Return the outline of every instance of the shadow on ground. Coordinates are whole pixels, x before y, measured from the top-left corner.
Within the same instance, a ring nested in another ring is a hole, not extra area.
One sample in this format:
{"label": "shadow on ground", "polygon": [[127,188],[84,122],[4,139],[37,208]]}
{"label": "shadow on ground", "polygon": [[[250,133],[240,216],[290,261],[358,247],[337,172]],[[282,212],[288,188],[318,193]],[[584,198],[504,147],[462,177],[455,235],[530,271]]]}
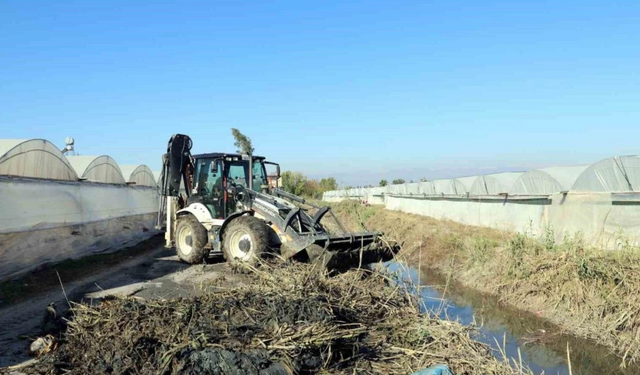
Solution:
{"label": "shadow on ground", "polygon": [[[180,262],[173,249],[164,249],[161,237],[157,236],[134,247],[123,250],[117,253],[96,255],[91,259],[67,262],[38,271],[18,281],[28,286],[19,289],[19,294],[10,299],[5,298],[0,311],[0,367],[12,366],[28,360],[27,350],[30,343],[41,331],[41,323],[47,307],[52,301],[60,312],[68,307],[67,301],[88,301],[110,296],[133,296],[146,299],[166,299],[200,294],[206,286],[206,281],[215,278],[223,278],[231,284],[242,283],[241,275],[232,274],[225,263],[217,262],[191,266]],[[62,283],[61,287],[58,274]]]}

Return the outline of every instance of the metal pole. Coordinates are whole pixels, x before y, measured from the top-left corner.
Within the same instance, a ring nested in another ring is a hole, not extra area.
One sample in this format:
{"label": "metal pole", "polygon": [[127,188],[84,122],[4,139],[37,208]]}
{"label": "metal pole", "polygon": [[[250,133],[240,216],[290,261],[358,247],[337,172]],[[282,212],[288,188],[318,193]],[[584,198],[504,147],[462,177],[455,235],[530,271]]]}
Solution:
{"label": "metal pole", "polygon": [[175,213],[174,213],[176,197],[166,196],[166,222],[165,243],[165,247],[169,248],[173,247],[174,237],[174,219]]}
{"label": "metal pole", "polygon": [[253,159],[251,154],[249,154],[249,182],[248,187],[249,185],[249,190],[253,190]]}

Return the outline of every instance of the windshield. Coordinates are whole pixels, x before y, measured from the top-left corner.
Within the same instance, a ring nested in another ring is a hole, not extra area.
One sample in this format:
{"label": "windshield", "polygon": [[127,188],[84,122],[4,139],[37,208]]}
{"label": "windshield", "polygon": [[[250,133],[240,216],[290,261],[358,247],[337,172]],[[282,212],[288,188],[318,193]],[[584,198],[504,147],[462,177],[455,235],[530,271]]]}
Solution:
{"label": "windshield", "polygon": [[[237,185],[248,186],[249,164],[249,160],[240,160],[236,161],[227,161],[226,163],[228,167],[228,179]],[[254,160],[253,165],[253,190],[259,192],[261,191],[261,185],[267,185],[267,178],[262,160]]]}

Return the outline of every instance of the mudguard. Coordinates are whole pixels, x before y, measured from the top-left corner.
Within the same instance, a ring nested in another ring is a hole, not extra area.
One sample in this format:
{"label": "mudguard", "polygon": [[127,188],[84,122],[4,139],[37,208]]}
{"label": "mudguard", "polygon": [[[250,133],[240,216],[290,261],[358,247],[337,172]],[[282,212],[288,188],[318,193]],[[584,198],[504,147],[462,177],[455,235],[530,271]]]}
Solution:
{"label": "mudguard", "polygon": [[208,209],[201,203],[192,203],[187,207],[176,212],[177,217],[178,216],[189,213],[195,216],[198,221],[209,231],[211,230],[214,225],[221,225],[223,221],[221,220],[213,219]]}
{"label": "mudguard", "polygon": [[228,224],[236,218],[244,215],[248,215],[253,216],[253,212],[248,210],[244,210],[246,211],[242,211],[234,213],[228,216],[221,225],[220,233],[221,237],[226,227],[228,226]]}

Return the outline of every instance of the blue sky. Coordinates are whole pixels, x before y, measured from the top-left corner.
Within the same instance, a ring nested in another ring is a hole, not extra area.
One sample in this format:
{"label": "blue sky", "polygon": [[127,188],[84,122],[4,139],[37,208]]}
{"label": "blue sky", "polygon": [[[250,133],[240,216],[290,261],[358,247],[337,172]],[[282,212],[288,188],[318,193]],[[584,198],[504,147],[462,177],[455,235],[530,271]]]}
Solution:
{"label": "blue sky", "polygon": [[234,151],[230,128],[235,126],[251,137],[258,153],[314,177],[335,176],[345,184],[376,183],[381,177],[433,178],[591,162],[611,155],[640,153],[640,2],[636,1],[304,1],[161,1],[5,1],[0,2],[0,138],[45,138],[61,146],[65,136],[75,136],[79,154],[110,154],[121,164],[144,163],[157,170],[169,136],[179,132],[193,136],[196,151]]}

